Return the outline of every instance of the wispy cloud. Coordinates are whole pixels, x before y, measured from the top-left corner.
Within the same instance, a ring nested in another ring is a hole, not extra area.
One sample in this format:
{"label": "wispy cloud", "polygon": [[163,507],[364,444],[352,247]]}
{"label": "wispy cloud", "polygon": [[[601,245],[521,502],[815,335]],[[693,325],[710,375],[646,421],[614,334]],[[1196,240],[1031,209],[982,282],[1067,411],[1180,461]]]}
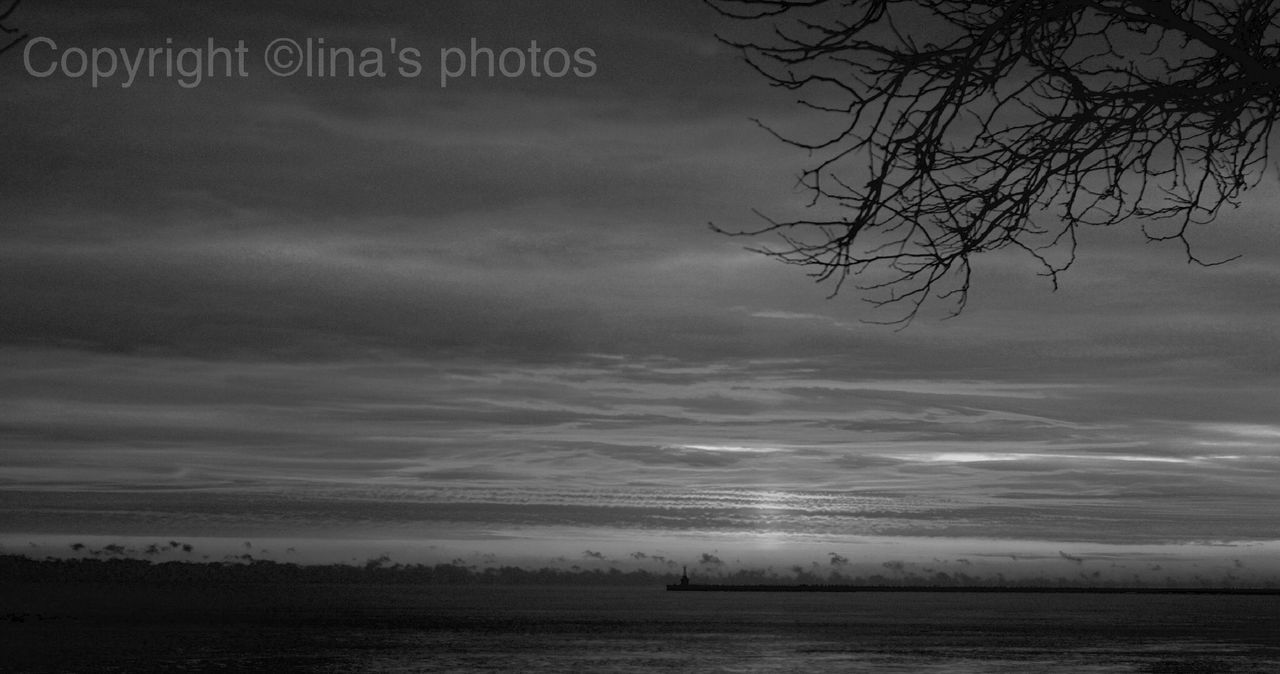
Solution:
{"label": "wispy cloud", "polygon": [[476,537],[563,522],[577,530],[751,535],[981,537],[1118,542],[1274,538],[1277,473],[1275,397],[1280,375],[1273,196],[1263,194],[1214,225],[1216,251],[1250,253],[1242,263],[1207,270],[1182,267],[1173,253],[1117,231],[1089,232],[1076,266],[1055,293],[1023,261],[995,254],[976,266],[971,306],[954,321],[921,320],[900,333],[861,322],[872,316],[849,292],[831,301],[805,277],[705,228],[753,224],[752,207],[772,213],[804,205],[792,178],[802,161],[749,121],[754,115],[807,124],[714,40],[716,14],[690,2],[616,3],[542,17],[538,2],[511,10],[528,21],[497,21],[480,6],[359,13],[335,6],[214,11],[206,2],[148,2],[128,12],[85,2],[31,3],[31,22],[68,44],[139,43],[190,32],[263,38],[279,23],[350,42],[397,35],[435,48],[466,35],[598,46],[602,72],[587,82],[476,80],[443,90],[414,83],[267,79],[220,80],[189,92],[151,81],[129,91],[87,89],[82,82],[15,77],[4,105],[9,161],[0,162],[0,181],[9,187],[0,245],[0,531],[238,532],[339,536],[368,527],[393,535]]}

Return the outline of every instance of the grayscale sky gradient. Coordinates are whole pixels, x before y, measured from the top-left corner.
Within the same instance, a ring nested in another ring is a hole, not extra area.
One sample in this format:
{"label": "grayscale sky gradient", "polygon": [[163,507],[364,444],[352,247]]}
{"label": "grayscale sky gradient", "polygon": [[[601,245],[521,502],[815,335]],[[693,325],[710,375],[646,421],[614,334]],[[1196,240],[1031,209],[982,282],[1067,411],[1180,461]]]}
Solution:
{"label": "grayscale sky gradient", "polygon": [[[691,564],[705,551],[743,566],[822,561],[832,552],[859,561],[1040,557],[1056,573],[1120,564],[1129,573],[1244,573],[1275,558],[1280,538],[1280,228],[1280,175],[1268,174],[1243,204],[1193,235],[1206,257],[1244,255],[1211,270],[1186,264],[1180,247],[1145,244],[1138,229],[1085,232],[1078,261],[1056,292],[1026,259],[995,255],[979,259],[969,310],[950,321],[928,311],[904,331],[860,322],[875,316],[853,291],[839,295],[707,228],[757,225],[752,208],[783,217],[805,204],[794,182],[807,157],[758,129],[752,116],[798,131],[821,123],[761,80],[713,36],[734,27],[697,2],[237,3],[24,1],[12,22],[65,48],[247,44],[249,76],[208,78],[190,90],[165,77],[102,81],[29,75],[20,50],[0,55],[0,538],[5,550],[63,550],[70,541],[193,539],[216,551],[220,541],[367,557],[381,553],[525,559],[649,563],[649,554]],[[329,45],[385,48],[392,37],[423,52],[420,78],[273,77],[263,68],[262,49],[276,37],[324,37]],[[439,50],[474,39],[486,47],[592,48],[598,70],[591,78],[458,78],[442,89],[435,73]]]}

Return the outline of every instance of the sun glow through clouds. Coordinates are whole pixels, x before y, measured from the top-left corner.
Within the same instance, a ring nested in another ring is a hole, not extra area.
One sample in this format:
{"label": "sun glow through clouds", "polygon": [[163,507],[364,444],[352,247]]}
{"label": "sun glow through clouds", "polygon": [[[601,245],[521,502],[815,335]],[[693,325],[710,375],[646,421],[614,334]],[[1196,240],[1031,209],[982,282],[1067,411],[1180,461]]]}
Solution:
{"label": "sun glow through clouds", "polygon": [[944,452],[932,454],[905,454],[898,457],[907,460],[927,462],[956,463],[1033,461],[1053,460],[1083,462],[1106,461],[1139,462],[1181,464],[1194,463],[1197,458],[1188,458],[1130,455],[1029,453],[963,452]]}
{"label": "sun glow through clouds", "polygon": [[[109,91],[71,80],[27,77],[5,51],[4,149],[0,185],[9,186],[0,234],[0,543],[9,553],[49,535],[65,548],[79,536],[184,537],[333,541],[347,553],[372,540],[451,541],[449,555],[539,552],[583,562],[582,549],[609,552],[611,564],[676,545],[692,559],[716,546],[754,562],[739,540],[785,547],[802,539],[825,565],[830,546],[875,537],[886,562],[902,540],[923,560],[961,540],[1017,551],[1022,541],[1057,565],[1065,542],[1182,546],[1194,558],[1211,541],[1272,541],[1280,530],[1280,425],[1275,408],[1280,382],[1280,230],[1274,227],[1280,191],[1257,189],[1213,227],[1210,258],[1249,257],[1211,270],[1182,268],[1135,231],[1091,230],[1061,288],[1051,293],[1023,263],[993,251],[974,270],[974,303],[951,321],[924,314],[903,331],[876,325],[851,286],[839,297],[700,223],[737,229],[806,201],[791,178],[809,162],[749,121],[773,119],[806,139],[825,123],[794,112],[789,95],[774,100],[731,48],[697,56],[723,27],[702,2],[582,3],[589,11],[543,13],[539,3],[453,3],[429,16],[411,3],[378,3],[378,11],[304,10],[301,3],[241,3],[225,14],[189,0],[147,0],[129,13],[98,3],[20,3],[24,22],[58,31],[61,45],[152,39],[161,26],[187,26],[265,46],[284,23],[346,43],[366,35],[413,35],[423,47],[466,43],[472,33],[608,47],[592,80],[479,78],[440,90],[387,79],[211,78],[190,92],[157,81]],[[988,547],[968,542],[953,557]]]}
{"label": "sun glow through clouds", "polygon": [[681,449],[689,449],[710,452],[743,453],[770,453],[786,451],[782,449],[773,447],[757,447],[733,445],[688,444],[675,445]]}

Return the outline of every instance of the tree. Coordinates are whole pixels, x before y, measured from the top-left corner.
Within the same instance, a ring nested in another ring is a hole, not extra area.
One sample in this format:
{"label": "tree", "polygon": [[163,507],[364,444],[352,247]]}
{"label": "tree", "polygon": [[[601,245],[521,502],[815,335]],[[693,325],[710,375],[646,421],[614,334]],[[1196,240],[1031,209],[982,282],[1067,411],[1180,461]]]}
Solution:
{"label": "tree", "polygon": [[947,0],[704,0],[723,15],[742,20],[745,38],[720,37],[773,85],[800,93],[800,103],[820,116],[833,116],[834,130],[808,139],[760,124],[782,140],[810,152],[813,159],[799,179],[819,215],[790,220],[765,219],[761,228],[723,233],[741,235],[780,234],[784,247],[757,249],[790,264],[805,266],[818,281],[834,283],[833,296],[852,275],[873,305],[902,308],[892,323],[909,322],[929,297],[941,298],[956,315],[967,301],[974,255],[1005,249],[1021,250],[1034,259],[1056,289],[1059,274],[1074,263],[1079,229],[1137,221],[1148,240],[1180,242],[1188,261],[1209,266],[1227,261],[1198,258],[1188,237],[1193,227],[1210,221],[1262,178],[1280,96],[1280,24],[1271,0],[1013,0],[994,2]]}
{"label": "tree", "polygon": [[8,7],[0,11],[0,54],[2,54],[10,49],[15,47],[28,37],[27,33],[21,32],[17,29],[8,27],[6,23],[11,15],[18,5],[21,0],[12,0]]}

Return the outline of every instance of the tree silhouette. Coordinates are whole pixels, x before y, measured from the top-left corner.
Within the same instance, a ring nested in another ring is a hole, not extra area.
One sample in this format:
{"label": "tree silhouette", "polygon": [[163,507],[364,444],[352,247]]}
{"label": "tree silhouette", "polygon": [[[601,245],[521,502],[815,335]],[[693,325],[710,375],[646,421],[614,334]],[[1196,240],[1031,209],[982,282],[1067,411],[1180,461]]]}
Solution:
{"label": "tree silhouette", "polygon": [[0,11],[0,54],[2,54],[10,49],[15,47],[28,37],[28,34],[15,28],[10,28],[6,23],[13,12],[19,4],[21,0],[12,0],[7,7]]}
{"label": "tree silhouette", "polygon": [[833,126],[817,138],[804,138],[763,125],[782,140],[811,152],[812,161],[799,178],[819,216],[766,221],[759,229],[720,232],[739,235],[780,234],[784,247],[756,250],[808,269],[815,279],[834,283],[833,296],[853,274],[873,305],[905,308],[891,323],[909,322],[930,296],[949,302],[953,315],[963,309],[969,293],[973,255],[1010,248],[1028,253],[1057,287],[1058,275],[1074,263],[1079,229],[1137,220],[1148,240],[1180,242],[1188,261],[1206,265],[1223,263],[1197,257],[1188,238],[1193,226],[1208,222],[1259,180],[1266,165],[1280,88],[1280,24],[1271,0],[1011,0],[1004,2],[924,0],[704,0],[721,14],[743,20],[745,38],[720,37],[773,85],[798,92],[802,106],[832,118]]}

